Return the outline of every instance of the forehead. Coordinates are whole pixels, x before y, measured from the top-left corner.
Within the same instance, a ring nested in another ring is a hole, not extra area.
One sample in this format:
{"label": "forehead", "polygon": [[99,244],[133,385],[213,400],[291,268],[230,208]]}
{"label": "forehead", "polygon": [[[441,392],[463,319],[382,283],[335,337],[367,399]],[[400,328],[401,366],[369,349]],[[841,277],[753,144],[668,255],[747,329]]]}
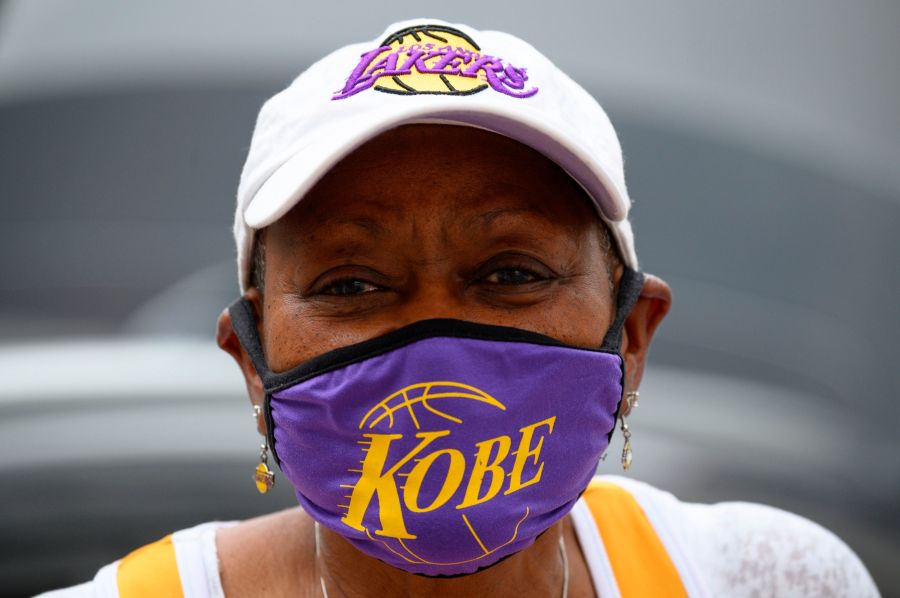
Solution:
{"label": "forehead", "polygon": [[352,152],[328,172],[301,201],[297,206],[275,225],[301,227],[307,231],[341,222],[355,221],[358,226],[373,230],[386,227],[392,222],[428,218],[441,218],[454,223],[493,222],[514,217],[542,221],[566,228],[600,224],[592,202],[580,186],[559,166],[532,148],[498,134],[472,127],[430,124],[418,124],[398,127],[373,138]]}

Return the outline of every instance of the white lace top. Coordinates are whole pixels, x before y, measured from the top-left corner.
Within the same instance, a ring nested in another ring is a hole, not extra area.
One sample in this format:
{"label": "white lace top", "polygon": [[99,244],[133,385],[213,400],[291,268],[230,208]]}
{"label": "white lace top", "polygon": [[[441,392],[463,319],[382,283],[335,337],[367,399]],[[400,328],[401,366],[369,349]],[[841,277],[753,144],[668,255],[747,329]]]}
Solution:
{"label": "white lace top", "polygon": [[[810,520],[776,508],[745,502],[728,502],[713,504],[698,504],[682,502],[669,493],[637,481],[616,476],[601,477],[623,487],[635,497],[650,520],[673,561],[690,596],[742,598],[775,597],[878,597],[879,593],[868,571],[853,551],[836,535]],[[595,577],[595,587],[600,595],[606,597],[598,586]]]}

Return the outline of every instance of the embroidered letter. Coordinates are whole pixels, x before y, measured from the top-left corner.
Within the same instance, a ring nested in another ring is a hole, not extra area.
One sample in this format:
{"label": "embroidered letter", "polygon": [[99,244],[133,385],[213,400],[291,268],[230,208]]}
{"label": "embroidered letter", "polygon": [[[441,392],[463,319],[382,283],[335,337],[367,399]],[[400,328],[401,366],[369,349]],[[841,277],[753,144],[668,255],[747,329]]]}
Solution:
{"label": "embroidered letter", "polygon": [[344,99],[371,87],[377,79],[369,75],[364,75],[367,69],[374,59],[384,52],[390,50],[390,46],[383,46],[362,54],[361,59],[348,78],[343,89],[332,97],[332,99]]}

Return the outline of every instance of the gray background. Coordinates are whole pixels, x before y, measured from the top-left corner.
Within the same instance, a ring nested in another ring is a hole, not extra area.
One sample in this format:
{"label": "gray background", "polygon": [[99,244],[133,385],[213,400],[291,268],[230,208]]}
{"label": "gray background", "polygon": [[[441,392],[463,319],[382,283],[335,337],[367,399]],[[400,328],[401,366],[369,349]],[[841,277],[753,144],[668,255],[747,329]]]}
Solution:
{"label": "gray background", "polygon": [[275,500],[256,499],[247,480],[257,445],[237,370],[212,345],[215,315],[237,294],[230,230],[237,179],[259,105],[312,61],[342,44],[377,38],[391,22],[425,15],[513,33],[532,42],[602,102],[621,135],[642,267],[672,283],[676,304],[660,332],[633,426],[636,456],[632,474],[693,501],[756,500],[793,510],[836,530],[866,562],[885,595],[900,595],[900,416],[896,399],[900,383],[898,228],[900,224],[900,3],[817,0],[754,3],[683,1],[508,3],[458,2],[426,9],[354,1],[323,3],[49,1],[0,2],[0,302],[0,464],[6,481],[0,488],[0,573],[15,594],[86,579],[104,562],[174,529],[209,519],[244,517],[292,502],[283,483]]}

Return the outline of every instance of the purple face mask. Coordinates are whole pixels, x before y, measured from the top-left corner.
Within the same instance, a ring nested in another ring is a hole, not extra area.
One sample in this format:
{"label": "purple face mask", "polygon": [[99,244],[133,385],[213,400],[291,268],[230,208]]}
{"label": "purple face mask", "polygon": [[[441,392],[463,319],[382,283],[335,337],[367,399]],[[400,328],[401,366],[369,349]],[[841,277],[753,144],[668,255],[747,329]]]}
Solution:
{"label": "purple face mask", "polygon": [[623,321],[640,291],[642,275],[627,270],[620,286],[616,318],[600,349],[572,347],[545,336],[523,330],[451,320],[425,320],[368,341],[326,353],[283,373],[269,372],[262,354],[251,305],[242,299],[230,308],[234,330],[253,360],[266,388],[265,411],[270,447],[303,508],[318,522],[348,539],[359,550],[405,571],[437,577],[473,573],[531,545],[537,536],[567,514],[589,482],[613,432],[623,390],[624,364],[618,350]]}

